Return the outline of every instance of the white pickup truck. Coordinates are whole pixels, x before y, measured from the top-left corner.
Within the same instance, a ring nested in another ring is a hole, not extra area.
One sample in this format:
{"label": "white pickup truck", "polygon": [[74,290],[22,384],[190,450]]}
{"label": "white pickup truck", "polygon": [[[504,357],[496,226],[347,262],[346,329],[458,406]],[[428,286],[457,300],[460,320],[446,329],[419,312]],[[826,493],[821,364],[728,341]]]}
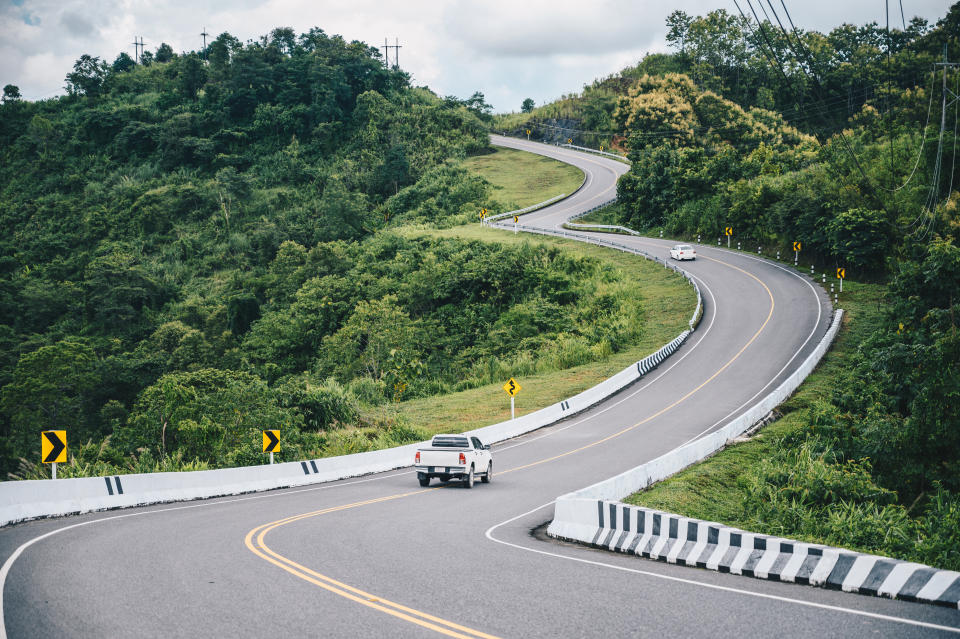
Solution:
{"label": "white pickup truck", "polygon": [[462,479],[466,488],[473,488],[475,477],[480,476],[482,483],[490,483],[493,473],[492,457],[488,446],[484,446],[478,438],[464,435],[435,435],[432,440],[429,447],[418,449],[415,455],[415,468],[420,485],[424,487],[428,486],[432,478],[437,477],[444,482],[453,478]]}

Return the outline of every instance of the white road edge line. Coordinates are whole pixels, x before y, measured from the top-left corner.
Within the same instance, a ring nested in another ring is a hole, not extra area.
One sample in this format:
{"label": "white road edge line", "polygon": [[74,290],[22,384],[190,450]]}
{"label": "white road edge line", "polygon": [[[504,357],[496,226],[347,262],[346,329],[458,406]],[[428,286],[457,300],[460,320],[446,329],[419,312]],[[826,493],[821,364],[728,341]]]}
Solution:
{"label": "white road edge line", "polygon": [[62,527],[37,536],[23,543],[9,556],[0,569],[0,639],[6,639],[4,605],[3,594],[7,577],[14,563],[26,549],[36,543],[61,532],[88,525],[132,517],[227,504],[246,501],[290,495],[299,493],[316,491],[369,482],[400,476],[410,472],[405,472],[379,476],[366,479],[337,483],[328,483],[318,486],[293,490],[270,491],[266,493],[244,497],[214,501],[205,501],[200,503],[129,513],[94,519]]}
{"label": "white road edge line", "polygon": [[[692,442],[711,432],[724,422],[741,411],[752,402],[774,383],[784,371],[801,353],[806,346],[816,334],[822,318],[823,308],[819,295],[811,282],[800,274],[774,262],[749,255],[742,255],[742,257],[767,264],[779,269],[799,279],[810,288],[814,295],[818,308],[817,321],[807,338],[790,359],[770,381],[754,395],[728,414],[700,433],[679,446],[683,446]],[[659,244],[653,243],[647,244],[661,248]]]}
{"label": "white road edge line", "polygon": [[[543,427],[551,430],[538,436],[527,438],[517,443],[507,446],[495,448],[497,452],[507,450],[528,444],[553,435],[582,424],[618,406],[646,389],[658,381],[694,351],[702,342],[713,327],[716,317],[716,301],[711,289],[701,278],[693,276],[699,281],[713,302],[710,307],[711,316],[705,330],[699,333],[696,342],[678,358],[670,358],[670,366],[662,369],[658,368],[656,374],[644,384],[626,394],[621,399],[598,411],[594,412],[568,425],[557,428]],[[591,411],[588,407],[584,412]]]}
{"label": "white road edge line", "polygon": [[556,502],[551,501],[493,526],[486,531],[485,537],[491,541],[521,550],[542,555],[625,572],[736,594],[826,610],[890,622],[899,623],[960,634],[960,628],[947,626],[916,620],[807,601],[702,582],[691,579],[677,577],[590,560],[523,546],[495,538],[492,534],[496,529],[554,504]]}

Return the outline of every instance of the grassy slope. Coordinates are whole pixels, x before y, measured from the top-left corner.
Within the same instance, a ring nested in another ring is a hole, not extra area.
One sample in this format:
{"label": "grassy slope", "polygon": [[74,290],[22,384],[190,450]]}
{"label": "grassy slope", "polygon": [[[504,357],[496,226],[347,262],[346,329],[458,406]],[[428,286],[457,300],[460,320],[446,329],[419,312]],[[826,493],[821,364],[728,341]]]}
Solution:
{"label": "grassy slope", "polygon": [[[652,352],[675,337],[685,328],[696,303],[694,292],[682,278],[643,258],[569,240],[533,237],[472,225],[441,231],[410,230],[409,233],[429,233],[435,236],[510,243],[541,242],[559,246],[565,251],[613,262],[641,290],[647,321],[646,330],[640,343],[603,361],[517,380],[523,388],[515,399],[517,416],[540,409],[569,397],[598,383]],[[432,432],[462,432],[511,418],[509,398],[498,383],[479,388],[443,396],[405,402],[396,408],[413,423]]]}
{"label": "grassy slope", "polygon": [[784,416],[761,431],[749,441],[728,447],[705,461],[691,467],[641,492],[633,494],[624,501],[696,518],[743,527],[739,478],[745,469],[755,465],[770,454],[773,441],[786,434],[807,427],[807,409],[815,399],[829,396],[834,385],[834,379],[842,371],[862,340],[870,334],[880,318],[880,307],[885,290],[882,286],[858,283],[846,280],[840,306],[845,310],[844,324],[832,348],[825,356],[818,367],[799,388],[779,409]]}
{"label": "grassy slope", "polygon": [[480,175],[493,184],[496,189],[494,197],[509,208],[522,208],[539,203],[561,194],[571,194],[582,184],[584,176],[581,170],[568,164],[538,155],[517,150],[501,148],[490,154],[471,157],[464,161],[464,166],[470,171]]}

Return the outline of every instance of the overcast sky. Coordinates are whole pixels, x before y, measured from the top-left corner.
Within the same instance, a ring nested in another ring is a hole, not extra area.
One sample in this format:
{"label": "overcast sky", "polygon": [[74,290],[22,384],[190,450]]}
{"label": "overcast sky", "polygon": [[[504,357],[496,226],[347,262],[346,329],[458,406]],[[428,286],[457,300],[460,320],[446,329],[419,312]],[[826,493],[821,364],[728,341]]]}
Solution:
{"label": "overcast sky", "polygon": [[[243,41],[263,35],[276,27],[293,27],[299,34],[316,25],[328,33],[382,47],[385,36],[392,45],[399,38],[399,65],[412,75],[414,84],[426,85],[439,94],[467,97],[479,89],[498,112],[518,110],[523,99],[531,96],[539,106],[642,59],[647,52],[665,52],[665,17],[677,8],[697,16],[719,8],[738,13],[733,0],[632,0],[395,0],[391,2],[367,0],[213,0],[209,1],[117,0],[0,0],[0,85],[15,84],[26,99],[36,100],[64,94],[64,78],[79,55],[87,53],[112,62],[121,50],[133,55],[133,36],[141,36],[151,52],[165,41],[177,52],[201,49],[203,29],[214,36],[227,31]],[[825,32],[844,22],[858,24],[886,21],[884,0],[785,0],[797,27]],[[951,3],[946,0],[904,0],[889,3],[891,25],[899,25],[901,3],[908,22],[914,14],[925,18],[932,24],[945,15]]]}

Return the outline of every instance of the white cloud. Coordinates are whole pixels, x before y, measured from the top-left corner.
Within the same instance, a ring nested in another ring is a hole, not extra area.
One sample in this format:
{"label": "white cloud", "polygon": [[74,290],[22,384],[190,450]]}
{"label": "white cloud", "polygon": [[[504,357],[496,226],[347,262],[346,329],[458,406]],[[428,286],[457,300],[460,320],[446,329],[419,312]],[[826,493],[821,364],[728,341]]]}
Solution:
{"label": "white cloud", "polygon": [[[517,110],[523,98],[532,97],[538,104],[580,89],[584,85],[636,62],[647,52],[664,51],[665,17],[676,8],[697,16],[719,7],[736,14],[732,1],[683,0],[671,3],[630,0],[596,0],[589,2],[566,0],[412,0],[387,4],[380,0],[212,0],[205,2],[138,0],[9,0],[0,6],[0,85],[16,84],[27,99],[39,99],[63,92],[64,78],[80,54],[88,53],[110,62],[123,50],[132,55],[134,35],[142,37],[152,52],[164,41],[179,52],[200,49],[204,27],[212,38],[226,31],[244,41],[264,35],[274,28],[290,26],[299,33],[312,27],[380,47],[385,37],[400,40],[400,63],[417,84],[426,84],[440,94],[466,97],[479,89],[497,110]],[[875,21],[884,24],[883,6],[872,0],[849,0],[841,4],[824,0],[786,2],[798,27],[825,31],[844,22],[860,23]],[[944,0],[917,0],[907,5],[907,18],[916,13],[933,22],[947,12]],[[891,25],[899,24],[899,5],[891,15]]]}

